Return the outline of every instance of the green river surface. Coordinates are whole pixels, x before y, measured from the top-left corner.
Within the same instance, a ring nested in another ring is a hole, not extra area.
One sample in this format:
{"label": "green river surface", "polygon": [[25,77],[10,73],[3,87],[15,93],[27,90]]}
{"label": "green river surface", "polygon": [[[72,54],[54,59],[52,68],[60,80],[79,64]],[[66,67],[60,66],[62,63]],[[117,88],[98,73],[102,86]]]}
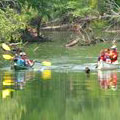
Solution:
{"label": "green river surface", "polygon": [[[43,61],[48,60],[53,64],[50,66],[42,66],[39,62],[35,64],[34,70],[16,71],[10,70],[10,62],[6,61],[4,62],[9,63],[0,68],[0,120],[119,120],[120,118],[120,70],[108,71],[98,71],[95,67],[99,51],[103,48],[111,47],[111,43],[102,43],[92,46],[94,45],[84,47],[78,46],[71,48],[65,48],[65,43],[69,41],[72,33],[62,32],[53,32],[48,32],[44,33],[51,38],[52,42],[37,43],[26,45],[24,49],[30,58],[39,61]],[[85,72],[85,67],[88,66],[91,70],[90,74],[88,77]]]}

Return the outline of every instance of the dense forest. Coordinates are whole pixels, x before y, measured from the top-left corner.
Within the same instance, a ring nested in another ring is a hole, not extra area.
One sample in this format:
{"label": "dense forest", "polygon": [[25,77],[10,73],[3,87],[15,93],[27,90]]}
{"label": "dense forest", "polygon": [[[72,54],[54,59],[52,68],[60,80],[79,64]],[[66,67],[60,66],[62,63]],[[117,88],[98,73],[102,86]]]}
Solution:
{"label": "dense forest", "polygon": [[[19,41],[25,42],[29,40],[32,38],[31,42],[32,41],[36,41],[43,40],[44,38],[41,33],[40,31],[42,27],[50,26],[52,25],[56,26],[60,25],[64,25],[66,24],[72,26],[71,30],[75,31],[78,35],[82,33],[82,39],[87,39],[87,44],[92,42],[94,40],[98,39],[103,41],[105,40],[99,37],[93,36],[94,31],[97,33],[104,29],[105,31],[110,32],[114,32],[119,31],[118,27],[120,22],[120,1],[118,0],[87,0],[1,0],[0,3],[0,42],[21,42]],[[115,28],[112,31],[111,28]],[[88,31],[90,31],[90,34],[88,34]]]}

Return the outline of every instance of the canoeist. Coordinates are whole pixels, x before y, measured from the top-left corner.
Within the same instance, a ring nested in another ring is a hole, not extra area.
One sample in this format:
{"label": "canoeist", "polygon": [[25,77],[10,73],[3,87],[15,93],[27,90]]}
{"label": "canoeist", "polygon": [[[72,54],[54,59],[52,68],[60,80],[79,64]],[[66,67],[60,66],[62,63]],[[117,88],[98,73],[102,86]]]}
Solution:
{"label": "canoeist", "polygon": [[108,49],[108,48],[103,50],[100,52],[100,56],[98,57],[98,61],[103,61],[107,63],[118,64],[118,59],[117,61],[118,55],[117,48],[114,44],[111,48],[112,49]]}
{"label": "canoeist", "polygon": [[110,49],[106,48],[108,49],[103,50],[105,51],[105,62],[107,63],[111,63],[110,54]]}
{"label": "canoeist", "polygon": [[102,61],[100,60],[105,61],[106,61],[105,55],[105,51],[103,50],[100,51],[100,56],[98,57],[98,61]]}

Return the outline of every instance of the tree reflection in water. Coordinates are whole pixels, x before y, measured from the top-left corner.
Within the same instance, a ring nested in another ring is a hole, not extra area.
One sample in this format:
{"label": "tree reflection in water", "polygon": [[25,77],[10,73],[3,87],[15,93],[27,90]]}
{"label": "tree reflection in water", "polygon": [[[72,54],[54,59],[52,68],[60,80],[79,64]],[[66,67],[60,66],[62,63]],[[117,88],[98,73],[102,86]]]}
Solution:
{"label": "tree reflection in water", "polygon": [[98,73],[98,78],[101,88],[105,89],[109,89],[116,90],[117,88],[117,72],[115,71],[103,71],[99,70]]}

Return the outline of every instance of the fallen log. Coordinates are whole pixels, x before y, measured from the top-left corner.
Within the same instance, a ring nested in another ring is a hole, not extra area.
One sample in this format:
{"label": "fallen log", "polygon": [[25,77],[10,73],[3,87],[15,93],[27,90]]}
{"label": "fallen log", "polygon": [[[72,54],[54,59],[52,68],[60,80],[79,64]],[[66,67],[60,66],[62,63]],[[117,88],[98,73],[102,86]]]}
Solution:
{"label": "fallen log", "polygon": [[120,33],[120,30],[108,30],[104,32],[111,33]]}
{"label": "fallen log", "polygon": [[67,29],[71,28],[72,25],[68,24],[64,24],[64,25],[53,26],[43,27],[39,29],[42,30],[59,30],[57,31],[65,30],[69,30]]}
{"label": "fallen log", "polygon": [[74,39],[76,40],[72,40],[68,42],[65,46],[66,47],[71,47],[76,45],[79,41],[79,39]]}
{"label": "fallen log", "polygon": [[8,45],[12,46],[16,46],[22,44],[20,42],[18,43],[11,43]]}
{"label": "fallen log", "polygon": [[84,18],[80,18],[78,22],[88,21],[92,21],[97,20],[111,18],[120,18],[120,15],[119,14],[109,15],[107,14],[102,15],[104,16],[98,15],[100,16],[89,16]]}

